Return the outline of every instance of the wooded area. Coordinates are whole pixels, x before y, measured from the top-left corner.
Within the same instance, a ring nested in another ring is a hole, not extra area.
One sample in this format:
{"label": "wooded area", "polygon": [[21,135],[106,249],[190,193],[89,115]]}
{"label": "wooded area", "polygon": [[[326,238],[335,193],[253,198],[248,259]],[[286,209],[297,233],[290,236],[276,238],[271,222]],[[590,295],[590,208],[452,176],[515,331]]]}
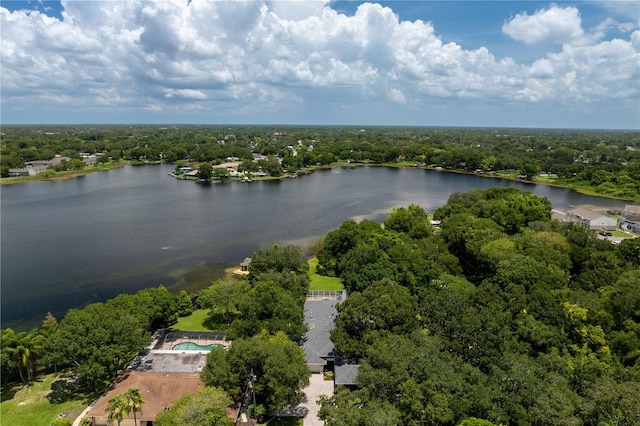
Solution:
{"label": "wooded area", "polygon": [[[339,163],[360,164],[389,164],[438,168],[554,183],[617,198],[640,199],[640,131],[542,129],[523,129],[404,127],[365,127],[223,126],[183,126],[4,126],[0,146],[2,161],[0,175],[6,178],[10,168],[24,167],[25,162],[52,159],[56,154],[72,159],[57,167],[58,171],[83,168],[79,161],[81,153],[98,154],[98,163],[115,164],[121,161],[218,164],[229,158],[237,158],[242,162],[241,169],[257,172],[256,166],[277,177],[284,172],[294,173],[302,168]],[[253,152],[267,156],[256,164],[253,160]]]}
{"label": "wooded area", "polygon": [[496,188],[452,194],[447,204],[436,211],[434,217],[442,221],[441,230],[431,228],[419,206],[395,209],[380,227],[377,223],[349,221],[327,234],[318,258],[326,273],[342,277],[350,297],[341,305],[332,337],[339,357],[359,362],[358,390],[339,389],[335,395],[324,399],[321,413],[328,425],[446,425],[471,424],[556,425],[634,425],[640,423],[640,272],[638,268],[640,238],[624,240],[617,246],[597,238],[593,232],[574,224],[551,221],[549,201],[515,189]]}

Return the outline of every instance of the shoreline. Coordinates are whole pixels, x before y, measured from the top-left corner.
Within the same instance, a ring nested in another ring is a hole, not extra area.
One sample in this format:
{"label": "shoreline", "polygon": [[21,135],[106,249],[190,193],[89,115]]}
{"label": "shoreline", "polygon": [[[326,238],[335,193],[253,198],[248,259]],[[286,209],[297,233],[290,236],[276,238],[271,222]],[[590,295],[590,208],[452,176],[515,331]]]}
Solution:
{"label": "shoreline", "polygon": [[[418,169],[449,173],[478,176],[478,177],[494,179],[502,179],[511,181],[536,185],[543,185],[568,189],[583,195],[593,196],[623,201],[640,202],[640,199],[621,197],[595,192],[583,187],[577,187],[550,182],[521,179],[506,175],[494,174],[497,172],[481,173],[457,169],[450,169],[438,168],[424,165],[418,166],[409,164],[387,163],[376,164],[366,163],[349,163],[339,162],[328,165],[312,166],[305,168],[305,173],[293,175],[287,174],[277,177],[255,178],[251,181],[270,180],[280,180],[301,177],[316,170],[322,170],[331,169],[339,167],[385,167],[409,169]],[[9,185],[33,182],[59,181],[71,179],[83,176],[97,172],[120,168],[127,166],[170,164],[173,163],[155,162],[139,162],[123,161],[106,167],[102,167],[65,173],[58,176],[54,176],[38,178],[38,175],[25,177],[7,178],[0,178],[0,185]],[[246,182],[239,179],[228,179],[228,181],[235,182]]]}

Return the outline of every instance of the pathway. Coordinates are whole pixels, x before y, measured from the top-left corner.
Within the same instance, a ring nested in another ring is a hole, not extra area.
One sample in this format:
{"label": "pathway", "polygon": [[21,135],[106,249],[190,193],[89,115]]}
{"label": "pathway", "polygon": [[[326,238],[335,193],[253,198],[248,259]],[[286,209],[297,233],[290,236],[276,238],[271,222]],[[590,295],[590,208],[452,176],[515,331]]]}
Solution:
{"label": "pathway", "polygon": [[324,422],[317,417],[320,407],[317,403],[317,401],[321,395],[331,396],[333,393],[333,380],[324,380],[324,379],[322,374],[311,374],[309,386],[304,389],[304,392],[306,397],[304,402],[299,405],[307,409],[308,410],[303,422],[304,426],[324,426]]}
{"label": "pathway", "polygon": [[80,426],[82,419],[87,415],[91,408],[91,406],[88,406],[74,421],[72,425],[73,426]]}

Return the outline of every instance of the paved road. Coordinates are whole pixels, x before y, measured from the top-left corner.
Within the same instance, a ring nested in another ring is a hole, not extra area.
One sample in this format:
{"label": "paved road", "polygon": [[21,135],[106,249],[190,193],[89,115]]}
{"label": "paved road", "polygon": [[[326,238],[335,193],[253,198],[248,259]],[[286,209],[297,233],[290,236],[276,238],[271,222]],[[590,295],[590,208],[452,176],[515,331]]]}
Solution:
{"label": "paved road", "polygon": [[306,396],[306,400],[300,405],[308,410],[303,422],[304,426],[324,426],[324,421],[318,419],[317,415],[320,407],[317,403],[317,401],[321,395],[325,395],[329,396],[333,394],[333,380],[324,380],[322,374],[312,374],[310,378],[310,385],[306,388],[304,390]]}

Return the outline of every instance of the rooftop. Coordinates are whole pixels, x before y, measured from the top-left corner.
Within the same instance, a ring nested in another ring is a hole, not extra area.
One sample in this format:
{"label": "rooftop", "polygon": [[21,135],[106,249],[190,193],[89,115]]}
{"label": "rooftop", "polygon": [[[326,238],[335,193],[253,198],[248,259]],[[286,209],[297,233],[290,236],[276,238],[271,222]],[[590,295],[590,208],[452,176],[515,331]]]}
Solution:
{"label": "rooftop", "polygon": [[574,209],[567,212],[569,215],[577,216],[584,219],[593,220],[594,220],[602,217],[606,215],[589,210],[581,208],[576,208],[578,209]]}
{"label": "rooftop", "polygon": [[340,385],[349,386],[353,386],[357,384],[356,381],[359,369],[359,365],[350,363],[340,362],[336,362],[335,367],[335,371],[334,382],[336,386]]}
{"label": "rooftop", "polygon": [[337,315],[336,304],[340,302],[337,300],[307,300],[304,307],[305,323],[307,324],[308,330],[303,340],[303,347],[306,352],[306,364],[326,364],[325,357],[333,357],[334,346],[330,339],[330,331],[334,328]]}
{"label": "rooftop", "polygon": [[[88,418],[95,418],[97,424],[107,424],[107,414],[106,409],[108,402],[113,396],[124,393],[131,389],[138,389],[144,397],[145,401],[136,415],[138,422],[146,420],[154,420],[157,414],[163,411],[183,395],[194,392],[203,385],[198,373],[170,373],[129,371],[121,375],[111,387],[95,404],[88,413]],[[133,420],[133,412],[124,418]]]}

